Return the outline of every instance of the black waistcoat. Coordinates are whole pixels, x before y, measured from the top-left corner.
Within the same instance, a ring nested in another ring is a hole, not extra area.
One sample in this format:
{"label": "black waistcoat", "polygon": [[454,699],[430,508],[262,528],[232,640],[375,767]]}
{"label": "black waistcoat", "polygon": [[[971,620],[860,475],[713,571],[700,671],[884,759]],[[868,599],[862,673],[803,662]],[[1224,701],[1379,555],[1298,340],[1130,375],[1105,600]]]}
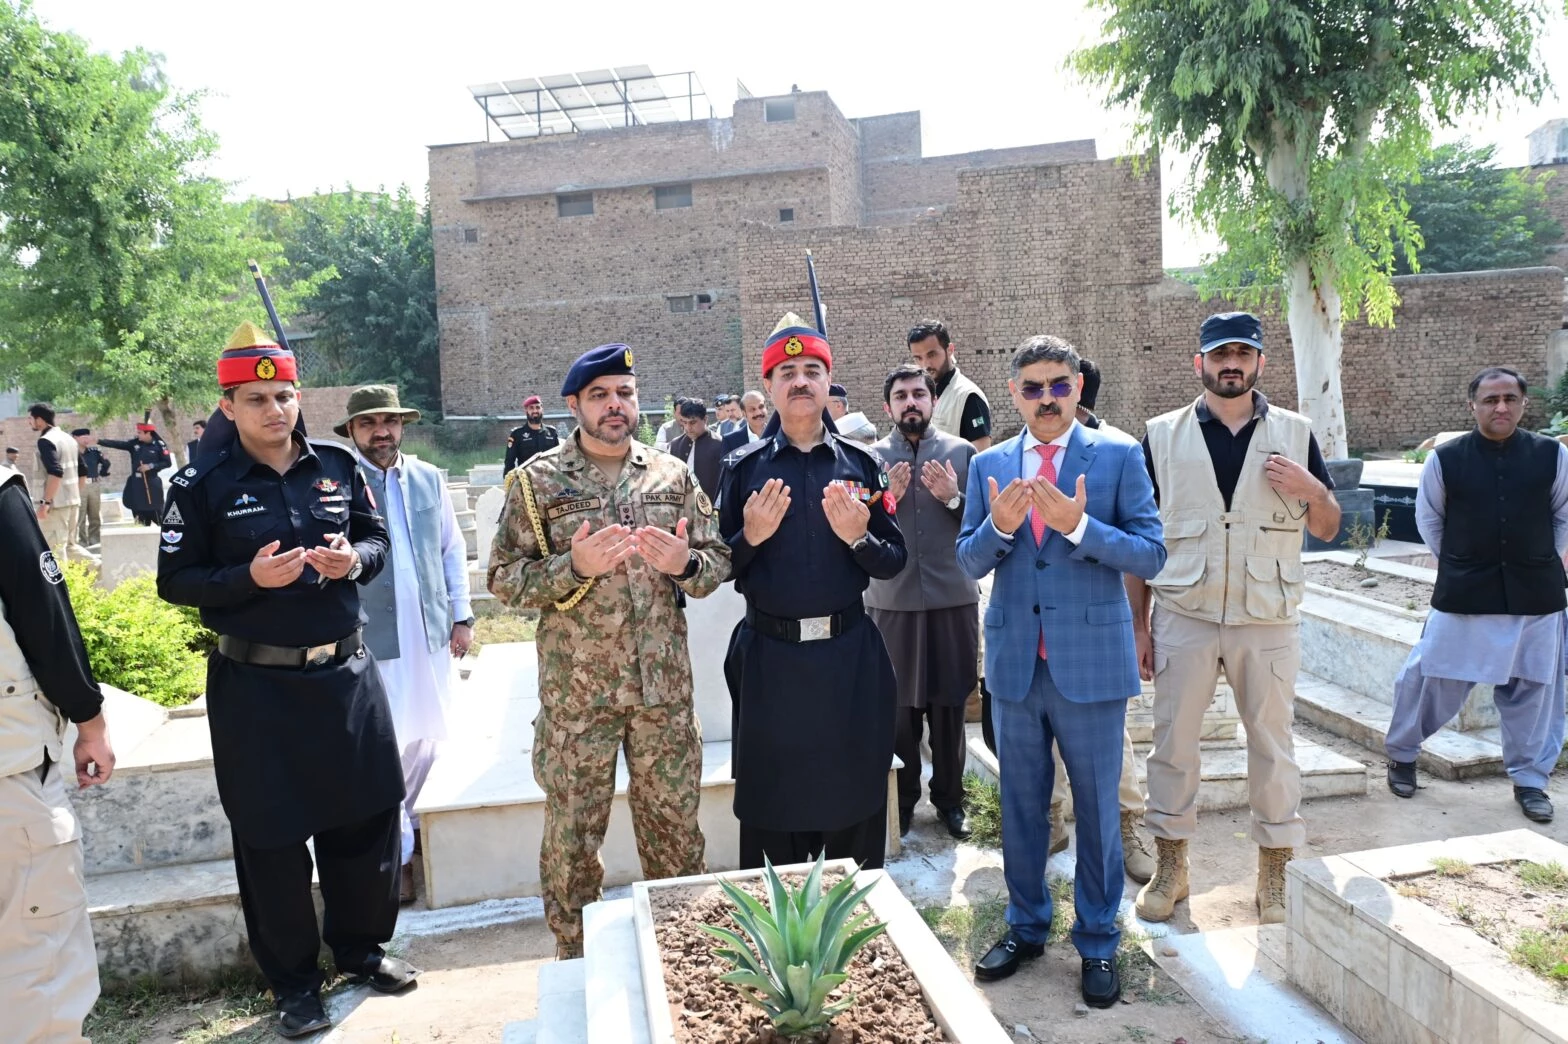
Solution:
{"label": "black waistcoat", "polygon": [[1543,615],[1565,609],[1564,570],[1555,550],[1551,498],[1561,447],[1556,441],[1521,429],[1502,444],[1489,440],[1474,431],[1436,449],[1446,493],[1445,519],[1432,606],[1445,612],[1462,614]]}

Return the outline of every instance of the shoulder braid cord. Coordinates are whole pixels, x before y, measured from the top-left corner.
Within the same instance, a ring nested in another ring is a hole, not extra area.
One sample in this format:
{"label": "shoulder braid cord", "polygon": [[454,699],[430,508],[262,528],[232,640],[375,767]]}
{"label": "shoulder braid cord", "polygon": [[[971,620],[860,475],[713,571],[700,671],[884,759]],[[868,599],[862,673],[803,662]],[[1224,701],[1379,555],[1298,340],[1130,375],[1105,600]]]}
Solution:
{"label": "shoulder braid cord", "polygon": [[[522,467],[518,467],[506,478],[509,483],[514,477],[522,483],[522,499],[542,555],[548,555],[552,550],[536,505],[533,485],[527,473]],[[571,595],[563,601],[555,602],[554,607],[559,611],[567,611],[575,607],[593,586],[594,578],[590,577]]]}

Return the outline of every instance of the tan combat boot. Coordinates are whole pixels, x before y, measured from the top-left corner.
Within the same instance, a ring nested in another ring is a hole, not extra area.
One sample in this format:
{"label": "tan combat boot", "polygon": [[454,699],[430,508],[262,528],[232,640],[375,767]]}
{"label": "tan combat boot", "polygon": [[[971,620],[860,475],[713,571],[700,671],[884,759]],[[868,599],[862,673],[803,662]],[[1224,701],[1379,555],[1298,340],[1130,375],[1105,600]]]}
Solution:
{"label": "tan combat boot", "polygon": [[1064,801],[1054,801],[1049,805],[1050,819],[1049,827],[1050,833],[1050,840],[1048,850],[1048,855],[1053,855],[1065,850],[1069,847],[1070,839],[1067,832]]}
{"label": "tan combat boot", "polygon": [[1137,828],[1141,817],[1139,813],[1124,810],[1121,814],[1121,834],[1124,853],[1124,863],[1127,876],[1139,883],[1145,883],[1151,880],[1156,868],[1157,861],[1149,843]]}
{"label": "tan combat boot", "polygon": [[1187,854],[1188,841],[1155,838],[1158,855],[1156,870],[1151,880],[1139,891],[1136,901],[1137,916],[1149,921],[1162,922],[1171,919],[1176,903],[1187,898],[1189,894],[1189,874]]}
{"label": "tan combat boot", "polygon": [[1293,857],[1293,849],[1260,847],[1258,851],[1257,885],[1255,899],[1258,910],[1260,924],[1284,924],[1286,917],[1285,867]]}

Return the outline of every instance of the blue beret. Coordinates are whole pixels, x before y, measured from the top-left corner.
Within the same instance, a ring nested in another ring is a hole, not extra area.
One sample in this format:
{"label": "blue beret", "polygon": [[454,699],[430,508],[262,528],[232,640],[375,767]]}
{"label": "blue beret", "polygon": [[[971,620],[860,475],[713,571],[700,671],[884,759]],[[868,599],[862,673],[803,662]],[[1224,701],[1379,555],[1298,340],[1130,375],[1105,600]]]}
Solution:
{"label": "blue beret", "polygon": [[1263,352],[1261,321],[1247,312],[1230,312],[1212,315],[1203,321],[1200,330],[1200,353],[1206,353],[1213,349],[1229,343],[1243,343]]}
{"label": "blue beret", "polygon": [[581,388],[600,377],[615,375],[635,375],[632,350],[626,344],[614,343],[594,348],[580,356],[569,370],[560,392],[563,397],[578,394]]}
{"label": "blue beret", "polygon": [[832,383],[829,388],[829,397],[840,398],[847,399],[847,391],[842,384]]}

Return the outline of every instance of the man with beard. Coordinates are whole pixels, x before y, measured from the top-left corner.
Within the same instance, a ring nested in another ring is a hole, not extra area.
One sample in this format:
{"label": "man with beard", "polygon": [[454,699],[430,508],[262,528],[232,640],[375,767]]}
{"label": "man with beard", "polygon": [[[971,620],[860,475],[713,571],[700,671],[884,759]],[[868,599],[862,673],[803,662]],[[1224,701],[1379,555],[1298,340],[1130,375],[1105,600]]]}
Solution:
{"label": "man with beard", "polygon": [[736,588],[746,598],[747,612],[732,634],[724,668],[734,710],[735,813],[740,822],[740,867],[808,861],[824,850],[828,858],[850,857],[866,867],[881,867],[885,857],[887,780],[893,754],[897,683],[882,637],[865,612],[862,596],[872,579],[889,580],[903,568],[907,555],[881,465],[869,450],[835,433],[826,414],[832,357],[826,338],[788,313],[769,337],[762,355],[763,384],[777,411],[756,442],[730,453],[721,479],[720,528],[732,551]]}
{"label": "man with beard", "polygon": [[965,703],[977,680],[978,584],[959,569],[955,548],[962,515],[969,463],[976,451],[969,442],[931,427],[935,383],[921,367],[906,363],[890,372],[884,382],[885,410],[897,428],[871,448],[887,469],[890,493],[896,500],[909,543],[909,563],[896,577],[871,581],[864,601],[883,637],[900,684],[894,750],[904,764],[898,775],[900,833],[907,833],[921,790],[922,769],[921,736],[929,726],[932,757],[931,802],[950,835],[961,840],[971,835],[964,810]]}
{"label": "man with beard", "polygon": [[[397,920],[399,810],[404,790],[398,750],[384,688],[362,639],[359,588],[379,575],[388,552],[389,536],[354,454],[334,442],[309,440],[295,430],[300,411],[295,357],[247,321],[234,332],[218,361],[219,407],[235,432],[174,475],[161,535],[157,587],[164,601],[200,608],[202,623],[219,636],[209,659],[206,690],[215,779],[232,831],[236,875],[251,952],[274,993],[282,1036],[302,1037],[331,1025],[321,1001],[320,949],[324,939],[340,972],[387,994],[412,986],[419,971],[384,952]],[[325,913],[320,931],[313,896],[312,855]]]}
{"label": "man with beard", "polygon": [[1221,663],[1246,729],[1252,839],[1259,845],[1256,899],[1261,924],[1284,922],[1284,867],[1306,836],[1299,810],[1301,788],[1292,735],[1294,684],[1300,661],[1298,607],[1304,588],[1301,554],[1303,528],[1327,542],[1339,531],[1340,509],[1308,418],[1273,405],[1254,387],[1264,368],[1261,323],[1249,313],[1214,314],[1203,322],[1193,368],[1206,390],[1195,402],[1147,422],[1144,447],[1163,523],[1169,561],[1154,580],[1128,579],[1143,679],[1155,681],[1154,748],[1147,761],[1147,824],[1157,843],[1156,874],[1137,896],[1137,913],[1146,920],[1166,921],[1189,892],[1188,841],[1196,833],[1202,716],[1214,697]]}
{"label": "man with beard", "polygon": [[1386,740],[1389,789],[1405,799],[1416,792],[1416,762],[1422,743],[1458,713],[1474,684],[1491,684],[1499,716],[1504,765],[1524,815],[1535,822],[1551,822],[1554,808],[1544,788],[1562,750],[1564,731],[1564,574],[1561,555],[1568,549],[1568,447],[1518,426],[1529,404],[1526,379],[1514,369],[1493,366],[1480,372],[1468,386],[1469,405],[1477,425],[1470,433],[1437,447],[1422,469],[1415,512],[1422,537],[1439,562],[1424,633],[1395,682],[1394,706]]}
{"label": "man with beard", "polygon": [[388,566],[366,587],[364,639],[377,664],[387,695],[402,761],[405,795],[400,816],[401,844],[400,901],[407,903],[415,898],[412,860],[417,823],[412,812],[437,754],[437,745],[447,737],[447,712],[451,697],[452,657],[464,657],[473,639],[474,616],[470,605],[465,543],[439,469],[399,450],[405,425],[419,422],[419,410],[401,407],[395,386],[374,385],[354,389],[347,402],[348,417],[333,430],[355,442],[375,502],[383,508],[391,546]]}
{"label": "man with beard", "polygon": [[719,537],[713,506],[684,462],[635,440],[639,414],[632,350],[622,343],[595,348],[579,358],[566,376],[561,392],[579,427],[561,446],[536,456],[512,473],[491,554],[487,584],[502,605],[538,609],[539,702],[532,758],[533,772],[547,799],[540,859],[541,894],[559,960],[580,957],[583,945],[582,907],[599,899],[604,867],[599,857],[614,797],[617,753],[623,749],[630,779],[627,793],[645,879],[700,874],[704,865],[704,839],[698,824],[701,748],[682,594],[702,598],[728,578],[730,550]]}
{"label": "man with beard", "polygon": [[542,399],[537,395],[530,395],[523,403],[526,423],[513,429],[508,436],[503,475],[510,473],[513,468],[527,461],[537,454],[559,445],[559,434],[554,427],[543,423],[543,412]]}
{"label": "man with beard", "polygon": [[165,493],[160,471],[171,466],[172,460],[166,445],[151,422],[149,412],[143,422],[136,425],[136,436],[135,440],[99,439],[98,446],[124,450],[130,455],[130,469],[122,495],[122,503],[139,524],[154,526],[163,515]]}
{"label": "man with beard", "polygon": [[81,493],[79,483],[79,445],[72,437],[55,425],[55,411],[47,403],[35,403],[29,407],[30,425],[39,435],[37,442],[37,459],[39,470],[37,481],[36,517],[50,547],[61,562],[71,557],[81,561],[94,561],[94,556],[78,543],[77,536]]}
{"label": "man with beard", "polygon": [[936,401],[933,423],[938,429],[972,442],[977,452],[991,446],[991,417],[987,398],[977,385],[960,372],[956,363],[956,348],[952,347],[948,330],[941,321],[929,320],[918,324],[909,331],[907,341],[916,363],[924,368],[936,384]]}

